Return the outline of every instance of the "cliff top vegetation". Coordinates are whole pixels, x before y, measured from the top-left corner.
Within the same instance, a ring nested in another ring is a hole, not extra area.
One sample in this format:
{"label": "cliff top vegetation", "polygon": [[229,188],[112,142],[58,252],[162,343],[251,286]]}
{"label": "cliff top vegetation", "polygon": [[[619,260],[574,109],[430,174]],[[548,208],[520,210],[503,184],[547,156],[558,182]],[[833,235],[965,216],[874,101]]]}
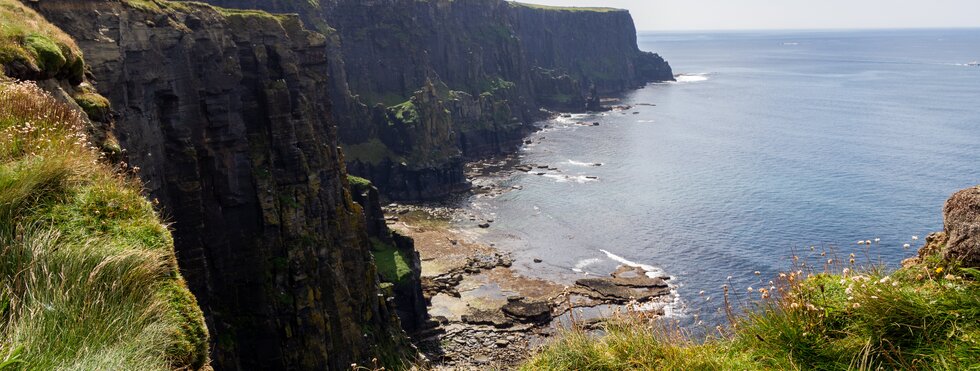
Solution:
{"label": "cliff top vegetation", "polygon": [[625,11],[625,10],[616,8],[606,7],[567,7],[543,5],[511,1],[510,4],[515,7],[523,7],[536,9],[560,11],[579,12],[614,12]]}
{"label": "cliff top vegetation", "polygon": [[56,100],[31,83],[0,83],[0,276],[0,369],[130,369],[155,370],[203,367],[207,360],[208,338],[201,313],[178,271],[170,232],[141,193],[140,185],[99,159],[101,154],[87,141],[84,114]]}
{"label": "cliff top vegetation", "polygon": [[84,64],[81,51],[70,36],[48,22],[40,15],[17,0],[0,0],[0,64],[8,71],[12,70],[18,75],[39,78],[50,78],[55,77],[68,79],[76,83],[81,82],[83,78]]}
{"label": "cliff top vegetation", "polygon": [[[907,260],[903,268],[889,273],[877,266],[861,267],[855,265],[853,256],[840,261],[824,256],[825,261],[816,263],[824,268],[819,273],[797,259],[794,271],[783,273],[762,287],[746,288],[725,287],[724,298],[731,322],[728,328],[707,329],[713,334],[704,342],[694,341],[677,329],[635,313],[608,322],[605,337],[596,337],[578,329],[567,332],[561,340],[547,347],[524,366],[526,370],[558,369],[599,370],[661,369],[680,370],[736,369],[740,370],[945,369],[976,369],[980,353],[980,270],[961,267],[942,258],[943,242],[936,238],[920,252],[921,257]],[[744,315],[733,314],[731,309],[739,297],[750,300]]]}

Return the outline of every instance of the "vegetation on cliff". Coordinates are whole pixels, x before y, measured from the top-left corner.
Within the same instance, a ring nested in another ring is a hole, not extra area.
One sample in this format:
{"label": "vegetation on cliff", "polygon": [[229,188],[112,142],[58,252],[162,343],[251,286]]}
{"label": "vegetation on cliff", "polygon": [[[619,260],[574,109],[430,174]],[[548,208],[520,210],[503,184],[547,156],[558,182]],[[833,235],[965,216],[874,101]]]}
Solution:
{"label": "vegetation on cliff", "polygon": [[69,35],[44,20],[39,14],[16,0],[0,0],[0,63],[3,67],[0,72],[6,70],[8,75],[17,75],[36,79],[49,78],[63,78],[77,84],[83,80],[84,64],[81,51]]}
{"label": "vegetation on cliff", "polygon": [[601,13],[619,11],[623,11],[625,10],[608,7],[568,7],[554,6],[517,2],[511,0],[510,5],[514,7],[523,7],[535,9],[558,11],[581,12],[599,12]]}
{"label": "vegetation on cliff", "polygon": [[[920,257],[908,260],[901,269],[888,273],[879,267],[855,267],[853,256],[841,265],[834,259],[827,259],[824,271],[817,273],[803,264],[794,271],[780,274],[772,285],[748,289],[748,295],[755,298],[746,314],[736,317],[729,312],[732,324],[730,329],[717,328],[705,342],[697,342],[662,324],[636,316],[615,320],[607,324],[605,337],[596,338],[582,331],[570,331],[559,341],[547,347],[524,366],[526,370],[557,369],[601,370],[653,369],[824,370],[857,369],[977,369],[980,351],[980,270],[962,267],[940,257],[946,241],[935,237],[920,253]],[[725,288],[726,305],[747,288]]]}
{"label": "vegetation on cliff", "polygon": [[155,212],[152,204],[142,196],[140,186],[101,161],[99,152],[87,141],[83,114],[49,96],[31,83],[0,83],[0,340],[0,364],[16,369],[152,369],[200,368],[207,362],[208,337],[202,314],[178,271],[170,233]]}

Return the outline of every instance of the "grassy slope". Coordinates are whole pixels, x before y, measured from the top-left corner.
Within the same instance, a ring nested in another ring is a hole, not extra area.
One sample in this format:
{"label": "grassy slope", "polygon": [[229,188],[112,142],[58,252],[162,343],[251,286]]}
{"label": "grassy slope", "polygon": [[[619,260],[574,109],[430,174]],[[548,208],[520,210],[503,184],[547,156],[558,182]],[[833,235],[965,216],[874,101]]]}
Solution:
{"label": "grassy slope", "polygon": [[81,82],[84,68],[84,63],[80,49],[69,36],[56,27],[47,22],[39,15],[16,0],[0,0],[0,65],[15,63],[25,65],[50,77],[60,77]]}
{"label": "grassy slope", "polygon": [[772,288],[754,289],[750,295],[758,296],[751,312],[734,319],[732,329],[717,329],[717,334],[704,342],[697,342],[655,323],[634,316],[609,323],[605,337],[596,338],[580,331],[570,331],[559,341],[548,346],[523,367],[527,370],[555,369],[600,370],[660,369],[685,370],[782,370],[805,369],[831,370],[854,369],[928,369],[949,370],[980,369],[980,282],[980,270],[960,269],[942,262],[936,254],[889,274],[877,269],[868,269],[856,274],[853,264],[838,274],[797,272],[784,273]]}
{"label": "grassy slope", "polygon": [[141,193],[139,185],[99,161],[99,153],[87,143],[80,114],[50,97],[30,83],[0,83],[0,364],[23,369],[166,369],[203,366],[207,357],[207,335],[201,312],[178,272],[170,233]]}

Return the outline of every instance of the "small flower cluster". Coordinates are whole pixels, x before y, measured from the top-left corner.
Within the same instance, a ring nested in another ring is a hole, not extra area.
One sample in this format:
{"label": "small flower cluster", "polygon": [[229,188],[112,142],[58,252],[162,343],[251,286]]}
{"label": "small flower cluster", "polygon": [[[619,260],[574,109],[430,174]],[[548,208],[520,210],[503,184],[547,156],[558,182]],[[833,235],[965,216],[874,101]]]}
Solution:
{"label": "small flower cluster", "polygon": [[85,133],[85,122],[82,113],[63,104],[32,83],[28,82],[0,83],[0,147],[0,156],[8,159],[26,155],[37,155],[46,150],[64,151],[68,148],[84,148],[88,150],[95,150]]}

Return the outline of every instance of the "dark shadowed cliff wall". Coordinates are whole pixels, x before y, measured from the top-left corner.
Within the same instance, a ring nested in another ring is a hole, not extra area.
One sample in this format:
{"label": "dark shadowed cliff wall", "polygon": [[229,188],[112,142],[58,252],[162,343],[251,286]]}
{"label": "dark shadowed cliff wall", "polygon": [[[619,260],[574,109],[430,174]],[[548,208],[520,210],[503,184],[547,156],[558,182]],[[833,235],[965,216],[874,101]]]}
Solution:
{"label": "dark shadowed cliff wall", "polygon": [[47,18],[73,36],[83,50],[98,89],[108,97],[116,111],[115,132],[129,162],[138,167],[148,189],[172,221],[179,264],[205,313],[214,341],[213,363],[217,369],[344,369],[375,357],[389,357],[404,345],[404,337],[386,299],[380,293],[361,208],[351,200],[329,106],[326,38],[303,28],[296,17],[217,10],[204,5],[152,3],[139,9],[113,1],[46,0],[36,5]]}
{"label": "dark shadowed cliff wall", "polygon": [[637,45],[637,34],[630,12],[623,10],[588,11],[575,11],[514,5],[510,13],[517,34],[522,42],[526,57],[532,66],[565,72],[584,85],[595,85],[600,94],[619,92],[641,86],[647,82],[673,80],[673,74],[668,64],[657,54],[640,51]]}
{"label": "dark shadowed cliff wall", "polygon": [[390,198],[406,200],[438,198],[467,186],[462,169],[465,159],[510,152],[519,146],[531,123],[543,116],[539,108],[584,111],[589,87],[595,84],[600,93],[613,93],[649,82],[673,79],[669,65],[657,55],[638,51],[634,23],[627,11],[602,9],[573,11],[527,6],[501,0],[431,1],[387,0],[321,0],[316,6],[304,1],[208,0],[215,5],[299,13],[305,22],[332,36],[328,45],[333,82],[331,87],[339,133],[351,173],[371,179]]}

